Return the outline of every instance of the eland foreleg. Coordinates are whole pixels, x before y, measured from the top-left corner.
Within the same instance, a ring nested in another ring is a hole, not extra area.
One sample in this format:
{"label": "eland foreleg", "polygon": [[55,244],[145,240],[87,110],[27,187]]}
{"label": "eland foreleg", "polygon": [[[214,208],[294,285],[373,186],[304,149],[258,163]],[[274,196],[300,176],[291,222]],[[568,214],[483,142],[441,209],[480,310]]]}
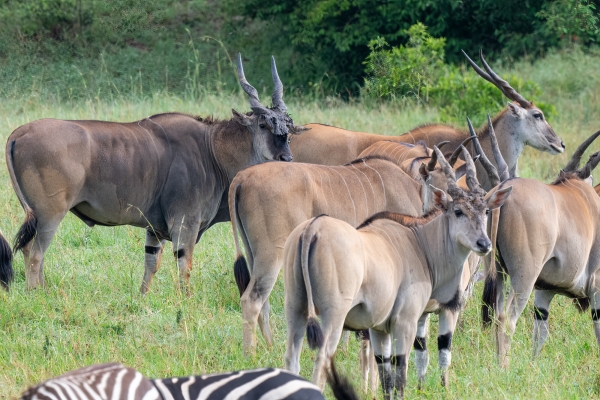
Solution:
{"label": "eland foreleg", "polygon": [[393,378],[390,360],[392,350],[391,335],[386,333],[375,331],[370,328],[369,332],[373,349],[373,353],[376,360],[382,389],[384,394],[384,399],[389,400],[392,393],[394,379]]}
{"label": "eland foreleg", "polygon": [[439,316],[438,349],[438,364],[440,369],[442,386],[447,387],[449,380],[448,373],[449,375],[449,369],[451,362],[451,347],[453,334],[455,330],[459,314],[459,310],[455,310],[441,309]]}
{"label": "eland foreleg", "polygon": [[151,231],[146,232],[144,269],[145,268],[143,280],[140,290],[141,294],[145,294],[149,291],[152,280],[160,265],[161,260],[166,240],[164,239],[158,239],[156,235]]}
{"label": "eland foreleg", "polygon": [[538,356],[548,336],[548,321],[550,305],[555,293],[544,290],[536,290],[534,293],[534,318],[533,341],[533,356],[534,358]]}
{"label": "eland foreleg", "polygon": [[418,388],[421,389],[424,381],[429,361],[429,357],[426,344],[428,333],[430,313],[425,313],[419,318],[416,337],[414,342],[415,358],[418,380]]}

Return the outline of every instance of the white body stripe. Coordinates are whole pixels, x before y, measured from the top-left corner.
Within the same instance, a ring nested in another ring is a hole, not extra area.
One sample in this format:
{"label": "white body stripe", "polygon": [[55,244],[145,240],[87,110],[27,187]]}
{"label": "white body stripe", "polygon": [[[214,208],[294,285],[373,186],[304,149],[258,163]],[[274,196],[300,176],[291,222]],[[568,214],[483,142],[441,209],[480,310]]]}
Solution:
{"label": "white body stripe", "polygon": [[226,396],[224,400],[236,400],[238,399],[252,389],[267,380],[275,376],[279,375],[280,371],[276,369],[270,373],[262,375],[234,389]]}
{"label": "white body stripe", "polygon": [[302,389],[310,389],[319,390],[317,386],[310,382],[303,380],[294,380],[287,383],[262,395],[258,400],[277,400],[285,398],[298,391]]}

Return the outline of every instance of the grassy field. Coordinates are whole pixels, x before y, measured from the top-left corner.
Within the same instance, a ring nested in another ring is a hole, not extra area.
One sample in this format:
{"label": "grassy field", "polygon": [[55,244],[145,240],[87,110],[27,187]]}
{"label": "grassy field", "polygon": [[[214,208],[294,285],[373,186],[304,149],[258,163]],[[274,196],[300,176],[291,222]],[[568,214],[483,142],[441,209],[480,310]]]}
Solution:
{"label": "grassy field", "polygon": [[[232,271],[234,250],[230,224],[219,224],[208,231],[196,249],[191,281],[192,297],[183,296],[176,290],[177,272],[175,261],[166,255],[148,296],[139,296],[139,288],[143,273],[144,230],[128,227],[88,227],[71,215],[67,215],[46,255],[45,268],[47,288],[26,293],[22,256],[15,257],[16,279],[10,294],[0,293],[0,398],[14,398],[29,385],[72,369],[93,363],[119,361],[136,368],[149,377],[163,377],[269,366],[282,366],[285,347],[285,323],[283,307],[283,285],[279,281],[271,298],[275,344],[270,350],[260,338],[256,356],[247,359],[242,355],[240,306]],[[436,351],[432,353],[428,377],[423,391],[417,392],[414,362],[409,363],[408,397],[447,398],[600,398],[598,353],[589,314],[578,314],[567,298],[557,297],[552,308],[550,323],[551,335],[539,359],[531,360],[532,308],[528,306],[519,322],[513,343],[511,369],[502,371],[495,362],[495,347],[490,332],[480,329],[479,300],[481,289],[478,285],[475,297],[468,304],[454,339],[450,388],[444,389],[439,385]],[[0,141],[4,143],[9,134],[20,125],[39,118],[92,119],[127,121],[139,119],[155,113],[171,110],[229,118],[231,108],[247,111],[247,99],[237,96],[207,97],[194,101],[158,94],[152,97],[108,101],[95,99],[74,103],[49,102],[34,96],[0,100]],[[600,112],[600,75],[594,72],[600,57],[576,54],[551,57],[534,65],[515,65],[512,71],[538,83],[545,92],[541,101],[553,103],[559,111],[551,124],[567,145],[569,155],[580,141],[599,128]],[[321,122],[351,129],[397,135],[420,123],[437,121],[436,110],[385,105],[348,104],[331,99],[313,103],[289,100],[288,106],[297,123]],[[0,166],[0,227],[11,240],[23,219],[23,213],[10,184],[6,167]],[[550,181],[567,162],[567,155],[553,156],[526,149],[520,164],[520,175]],[[358,342],[352,337],[348,349],[338,351],[338,368],[358,385]],[[302,357],[302,374],[310,378],[314,353],[305,348]],[[434,317],[429,342],[435,344],[437,318]],[[591,148],[600,149],[600,142]]]}

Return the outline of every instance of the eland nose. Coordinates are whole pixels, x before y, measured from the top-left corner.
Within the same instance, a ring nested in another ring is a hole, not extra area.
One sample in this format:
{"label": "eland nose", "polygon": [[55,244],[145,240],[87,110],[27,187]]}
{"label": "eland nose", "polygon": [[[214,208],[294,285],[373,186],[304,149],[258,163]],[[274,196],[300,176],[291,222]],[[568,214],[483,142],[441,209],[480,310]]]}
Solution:
{"label": "eland nose", "polygon": [[293,156],[290,154],[283,154],[278,157],[279,162],[280,161],[291,162],[293,160]]}
{"label": "eland nose", "polygon": [[561,141],[561,145],[564,150],[566,147],[564,141]]}
{"label": "eland nose", "polygon": [[476,244],[479,249],[482,253],[486,253],[490,251],[491,249],[491,242],[490,240],[486,238],[487,239],[481,239],[477,240]]}

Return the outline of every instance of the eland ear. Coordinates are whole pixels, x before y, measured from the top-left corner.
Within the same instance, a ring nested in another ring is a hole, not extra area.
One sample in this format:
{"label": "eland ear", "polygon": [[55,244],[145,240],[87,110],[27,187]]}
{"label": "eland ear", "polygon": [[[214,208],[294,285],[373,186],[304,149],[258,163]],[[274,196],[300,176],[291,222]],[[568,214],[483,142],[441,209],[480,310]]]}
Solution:
{"label": "eland ear", "polygon": [[244,126],[250,126],[252,122],[252,121],[249,117],[244,114],[240,113],[233,109],[232,108],[232,112],[235,120],[239,123]]}
{"label": "eland ear", "polygon": [[514,103],[508,101],[507,106],[507,107],[513,117],[520,119],[524,118],[526,111],[525,109]]}
{"label": "eland ear", "polygon": [[489,210],[494,209],[502,206],[512,191],[513,186],[510,186],[496,191],[488,198],[487,203]]}
{"label": "eland ear", "polygon": [[437,188],[432,185],[430,185],[433,197],[433,203],[435,207],[441,210],[446,211],[447,211],[448,207],[449,200],[447,194],[442,190]]}
{"label": "eland ear", "polygon": [[428,169],[426,164],[422,162],[419,168],[419,173],[423,181],[423,182],[427,182],[430,177],[430,173]]}

